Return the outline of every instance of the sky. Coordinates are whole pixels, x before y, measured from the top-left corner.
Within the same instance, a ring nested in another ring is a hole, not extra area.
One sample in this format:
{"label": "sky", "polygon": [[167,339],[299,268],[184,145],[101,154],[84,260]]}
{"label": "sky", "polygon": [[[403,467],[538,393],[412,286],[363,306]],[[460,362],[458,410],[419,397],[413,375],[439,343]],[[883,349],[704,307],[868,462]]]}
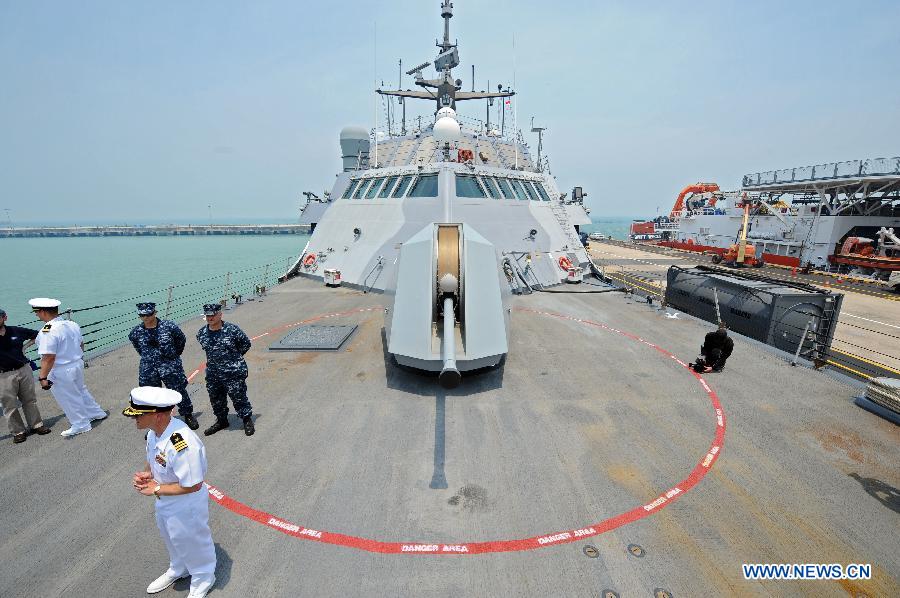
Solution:
{"label": "sky", "polygon": [[[434,40],[443,34],[438,0],[361,2],[231,1],[159,2],[0,0],[0,220],[3,224],[143,222],[227,220],[282,221],[296,218],[303,192],[329,190],[340,167],[339,131],[346,125],[375,126],[375,83],[396,86],[400,58],[405,69],[435,58]],[[603,1],[455,0],[450,38],[458,39],[461,64],[453,73],[471,90],[471,64],[475,63],[476,89],[515,84],[519,127],[529,131],[531,117],[546,130],[544,145],[560,189],[583,186],[592,215],[639,217],[669,210],[682,186],[699,181],[717,182],[723,189],[739,189],[742,174],[851,159],[900,156],[900,3],[827,1],[611,2]],[[459,104],[460,115],[482,118],[486,109],[481,102]],[[533,149],[537,136],[525,133]],[[403,88],[415,87],[404,75]]]}

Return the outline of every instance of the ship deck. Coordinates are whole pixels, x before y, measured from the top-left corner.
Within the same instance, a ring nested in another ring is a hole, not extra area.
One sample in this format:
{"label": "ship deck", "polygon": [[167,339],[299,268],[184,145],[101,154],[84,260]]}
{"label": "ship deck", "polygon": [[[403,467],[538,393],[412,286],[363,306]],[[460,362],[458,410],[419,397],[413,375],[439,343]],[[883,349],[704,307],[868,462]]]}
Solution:
{"label": "ship deck", "polygon": [[[609,589],[621,596],[775,596],[900,596],[900,559],[895,546],[900,527],[900,437],[898,427],[853,405],[859,386],[804,367],[791,368],[782,354],[738,336],[726,371],[701,380],[679,363],[693,360],[709,325],[682,315],[676,318],[620,294],[538,293],[513,300],[511,351],[502,368],[465,378],[457,390],[441,390],[435,379],[399,369],[384,357],[382,297],[296,278],[271,290],[263,301],[245,303],[224,316],[258,338],[248,355],[250,396],[256,417],[257,435],[247,438],[237,426],[205,439],[209,463],[207,480],[221,494],[210,503],[210,522],[218,556],[216,596],[496,596],[596,596]],[[0,544],[5,560],[0,579],[0,596],[143,595],[147,584],[164,571],[168,558],[153,521],[153,501],[134,492],[130,475],[142,466],[143,436],[121,413],[137,370],[137,356],[128,346],[93,360],[86,372],[87,385],[112,416],[89,433],[66,441],[57,434],[66,424],[51,398],[39,402],[55,433],[14,446],[8,435],[0,437]],[[745,581],[741,563],[871,563],[870,581]],[[299,321],[360,325],[344,350],[330,353],[269,352],[266,348]],[[213,422],[201,372],[189,386],[203,428]],[[188,373],[203,362],[194,334],[200,319],[182,324],[190,341],[183,357]],[[186,581],[160,596],[187,595]],[[393,554],[398,542],[418,548]]]}

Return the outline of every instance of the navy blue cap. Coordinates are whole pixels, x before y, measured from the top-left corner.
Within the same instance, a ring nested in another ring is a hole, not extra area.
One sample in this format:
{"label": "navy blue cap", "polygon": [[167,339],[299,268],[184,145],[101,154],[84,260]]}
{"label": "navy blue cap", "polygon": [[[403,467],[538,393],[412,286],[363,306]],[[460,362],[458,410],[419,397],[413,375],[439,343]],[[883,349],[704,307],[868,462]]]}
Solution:
{"label": "navy blue cap", "polygon": [[204,315],[209,316],[214,315],[220,312],[222,307],[220,303],[214,303],[212,304],[204,304],[203,309]]}
{"label": "navy blue cap", "polygon": [[151,315],[156,312],[156,304],[152,302],[144,302],[138,303],[136,305],[138,312],[138,314],[142,316]]}

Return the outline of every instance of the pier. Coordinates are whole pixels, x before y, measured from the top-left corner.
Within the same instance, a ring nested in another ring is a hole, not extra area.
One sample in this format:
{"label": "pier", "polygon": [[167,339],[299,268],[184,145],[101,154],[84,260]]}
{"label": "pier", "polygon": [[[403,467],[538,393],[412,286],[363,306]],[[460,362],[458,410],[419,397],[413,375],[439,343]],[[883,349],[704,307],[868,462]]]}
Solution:
{"label": "pier", "polygon": [[308,234],[311,226],[307,224],[227,225],[180,225],[170,224],[166,225],[130,226],[126,225],[116,226],[31,227],[10,227],[0,228],[0,238],[70,237],[106,237],[129,236],[192,236],[215,235],[263,235]]}

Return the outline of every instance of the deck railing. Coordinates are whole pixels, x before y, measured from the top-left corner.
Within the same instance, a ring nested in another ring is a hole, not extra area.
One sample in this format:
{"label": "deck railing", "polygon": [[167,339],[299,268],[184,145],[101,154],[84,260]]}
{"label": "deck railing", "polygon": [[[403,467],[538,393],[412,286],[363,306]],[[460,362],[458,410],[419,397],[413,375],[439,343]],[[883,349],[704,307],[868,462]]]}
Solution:
{"label": "deck railing", "polygon": [[[77,322],[81,328],[85,347],[85,360],[110,351],[128,343],[128,334],[133,327],[140,324],[136,310],[136,302],[156,302],[158,317],[177,322],[183,322],[202,315],[202,305],[209,303],[222,303],[225,307],[256,299],[265,293],[267,289],[278,284],[278,278],[292,264],[296,257],[286,257],[236,271],[222,273],[197,280],[174,283],[166,287],[133,294],[129,297],[91,306],[61,309],[59,315]],[[20,325],[29,328],[40,328],[43,324],[38,319]],[[36,348],[32,346],[25,354],[32,360],[39,359]],[[190,337],[197,330],[185,330],[185,334]]]}

